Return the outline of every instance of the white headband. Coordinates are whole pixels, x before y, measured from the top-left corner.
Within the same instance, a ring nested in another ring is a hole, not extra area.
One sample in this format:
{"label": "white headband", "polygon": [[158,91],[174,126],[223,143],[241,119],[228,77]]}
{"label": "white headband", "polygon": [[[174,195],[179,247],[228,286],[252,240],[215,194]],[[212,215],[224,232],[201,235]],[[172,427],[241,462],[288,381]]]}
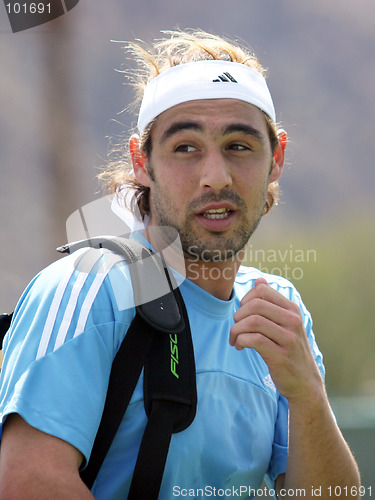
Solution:
{"label": "white headband", "polygon": [[264,77],[256,70],[246,65],[229,61],[213,60],[205,60],[175,66],[163,72],[149,82],[145,89],[138,119],[138,129],[141,134],[148,124],[161,113],[174,106],[184,102],[203,99],[231,98],[241,100],[254,105],[262,110],[276,123],[276,115],[271,96]]}

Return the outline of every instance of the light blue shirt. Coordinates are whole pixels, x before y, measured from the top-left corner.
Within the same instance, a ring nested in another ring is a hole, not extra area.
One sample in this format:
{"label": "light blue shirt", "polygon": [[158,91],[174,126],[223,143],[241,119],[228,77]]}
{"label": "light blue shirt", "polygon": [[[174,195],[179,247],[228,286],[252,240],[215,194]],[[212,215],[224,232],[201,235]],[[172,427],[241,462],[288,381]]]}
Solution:
{"label": "light blue shirt", "polygon": [[[132,304],[132,290],[127,268],[123,262],[106,265],[110,254],[107,250],[97,250],[89,271],[86,266],[78,265],[86,255],[86,249],[57,261],[39,274],[28,287],[18,303],[11,328],[5,340],[5,358],[1,375],[0,414],[2,423],[9,413],[18,413],[32,426],[66,441],[78,449],[88,461],[102,413],[112,362],[135,314]],[[159,498],[165,500],[195,492],[195,498],[205,498],[203,491],[232,490],[242,487],[258,489],[264,477],[272,488],[276,477],[287,469],[288,403],[278,392],[271,378],[266,364],[254,349],[238,351],[229,345],[229,332],[242,297],[252,288],[256,279],[263,275],[273,287],[299,305],[312,351],[320,370],[324,374],[321,354],[316,345],[310,316],[293,285],[283,278],[264,274],[255,269],[241,267],[235,283],[231,300],[221,302],[187,279],[179,286],[189,315],[196,362],[198,402],[196,418],[188,428],[172,437]],[[147,419],[143,405],[143,382],[141,376],[121,425],[92,490],[98,500],[125,500]],[[241,498],[248,498],[247,492]]]}

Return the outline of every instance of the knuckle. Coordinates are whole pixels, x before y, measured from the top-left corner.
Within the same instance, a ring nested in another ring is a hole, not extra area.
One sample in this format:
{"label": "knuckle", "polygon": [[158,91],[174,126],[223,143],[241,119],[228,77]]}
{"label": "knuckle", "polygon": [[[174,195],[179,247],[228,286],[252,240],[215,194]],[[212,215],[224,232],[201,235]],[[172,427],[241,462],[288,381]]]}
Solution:
{"label": "knuckle", "polygon": [[253,298],[252,300],[247,303],[243,306],[243,311],[248,318],[249,316],[249,318],[253,316],[259,315],[263,312],[264,306],[264,301],[260,298]]}
{"label": "knuckle", "polygon": [[288,315],[288,323],[293,330],[299,330],[303,329],[303,322],[298,308],[298,313],[292,312],[291,311]]}
{"label": "knuckle", "polygon": [[251,304],[253,310],[260,310],[263,308],[264,304],[264,300],[260,297],[255,297],[257,298],[254,298]]}
{"label": "knuckle", "polygon": [[252,347],[260,353],[263,353],[269,350],[270,345],[270,341],[267,337],[260,333],[256,333],[252,334]]}
{"label": "knuckle", "polygon": [[230,337],[235,337],[237,336],[239,332],[238,333],[239,326],[238,328],[238,323],[234,323],[236,324],[233,324],[230,330]]}
{"label": "knuckle", "polygon": [[300,314],[300,308],[298,304],[292,301],[291,300],[291,304],[290,308],[293,313],[299,316],[300,316],[301,312]]}
{"label": "knuckle", "polygon": [[237,343],[243,347],[254,348],[260,347],[262,343],[261,339],[262,335],[255,333],[244,333],[240,335],[239,335],[237,339]]}
{"label": "knuckle", "polygon": [[291,352],[294,352],[294,350],[296,343],[296,335],[292,334],[288,331],[286,331],[283,339],[284,355],[286,360],[289,356]]}
{"label": "knuckle", "polygon": [[263,317],[257,314],[253,314],[247,318],[247,325],[250,331],[255,332],[253,331],[257,331],[262,327],[263,321]]}
{"label": "knuckle", "polygon": [[234,315],[234,321],[237,322],[238,322],[241,316],[241,312],[240,314],[239,310],[237,310]]}

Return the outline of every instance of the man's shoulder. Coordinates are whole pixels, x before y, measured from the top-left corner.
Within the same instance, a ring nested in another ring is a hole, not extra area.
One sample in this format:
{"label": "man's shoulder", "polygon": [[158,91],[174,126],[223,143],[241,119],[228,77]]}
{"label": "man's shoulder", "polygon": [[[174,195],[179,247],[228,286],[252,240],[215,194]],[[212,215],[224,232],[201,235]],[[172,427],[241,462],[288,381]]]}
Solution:
{"label": "man's shoulder", "polygon": [[74,252],[55,261],[38,273],[29,286],[41,288],[45,291],[54,290],[58,287],[70,286],[77,281],[83,285],[83,288],[89,288],[93,282],[102,283],[115,271],[119,271],[123,273],[127,266],[123,257],[109,250],[100,248],[83,248]]}
{"label": "man's shoulder", "polygon": [[[24,311],[33,315],[37,311],[39,315],[63,315],[66,311],[66,318],[69,311],[82,309],[89,312],[96,303],[100,310],[118,308],[117,299],[121,296],[132,297],[131,282],[126,264],[121,257],[106,249],[83,248],[69,255],[55,261],[38,273],[26,288],[20,298],[16,308],[15,313]],[[131,300],[125,307],[130,309],[133,305]],[[124,304],[121,309],[125,309]]]}
{"label": "man's shoulder", "polygon": [[279,290],[284,289],[294,293],[297,291],[293,283],[284,277],[282,276],[263,272],[257,268],[241,265],[237,274],[236,278],[235,283],[241,287],[247,287],[251,289],[257,279],[262,277],[273,287]]}
{"label": "man's shoulder", "polygon": [[292,282],[282,276],[273,274],[266,273],[254,267],[240,266],[235,282],[234,290],[237,296],[241,300],[246,293],[254,286],[256,279],[261,277],[265,279],[271,287],[275,289],[288,299],[296,303],[300,307],[301,313],[308,323],[311,323],[311,316],[304,303],[300,293]]}
{"label": "man's shoulder", "polygon": [[134,303],[130,279],[125,265],[107,250],[82,249],[54,262],[40,272],[27,287],[21,296],[14,311],[13,320],[9,330],[8,341],[12,338],[25,340],[26,333],[30,338],[39,359],[46,353],[53,351],[69,340],[74,339],[87,330],[110,329],[116,324],[130,324],[133,318]]}

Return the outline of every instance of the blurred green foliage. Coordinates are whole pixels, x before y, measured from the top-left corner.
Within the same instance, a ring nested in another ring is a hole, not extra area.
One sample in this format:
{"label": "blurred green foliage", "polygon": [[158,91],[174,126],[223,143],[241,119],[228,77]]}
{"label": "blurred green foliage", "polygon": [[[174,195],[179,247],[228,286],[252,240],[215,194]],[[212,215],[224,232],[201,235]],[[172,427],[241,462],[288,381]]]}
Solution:
{"label": "blurred green foliage", "polygon": [[[323,353],[327,374],[326,379],[328,394],[333,395],[354,395],[375,396],[375,322],[374,318],[375,302],[375,236],[373,219],[362,219],[346,221],[328,229],[324,226],[316,228],[308,228],[297,233],[292,231],[271,236],[251,244],[249,255],[253,262],[247,261],[247,265],[270,269],[279,268],[282,272],[278,273],[291,280],[302,295],[303,300],[313,317],[314,331],[319,347]],[[267,249],[268,253],[256,252],[256,249]],[[265,254],[269,262],[259,262]],[[280,258],[274,262],[275,255]],[[279,249],[279,253],[270,249]]]}

